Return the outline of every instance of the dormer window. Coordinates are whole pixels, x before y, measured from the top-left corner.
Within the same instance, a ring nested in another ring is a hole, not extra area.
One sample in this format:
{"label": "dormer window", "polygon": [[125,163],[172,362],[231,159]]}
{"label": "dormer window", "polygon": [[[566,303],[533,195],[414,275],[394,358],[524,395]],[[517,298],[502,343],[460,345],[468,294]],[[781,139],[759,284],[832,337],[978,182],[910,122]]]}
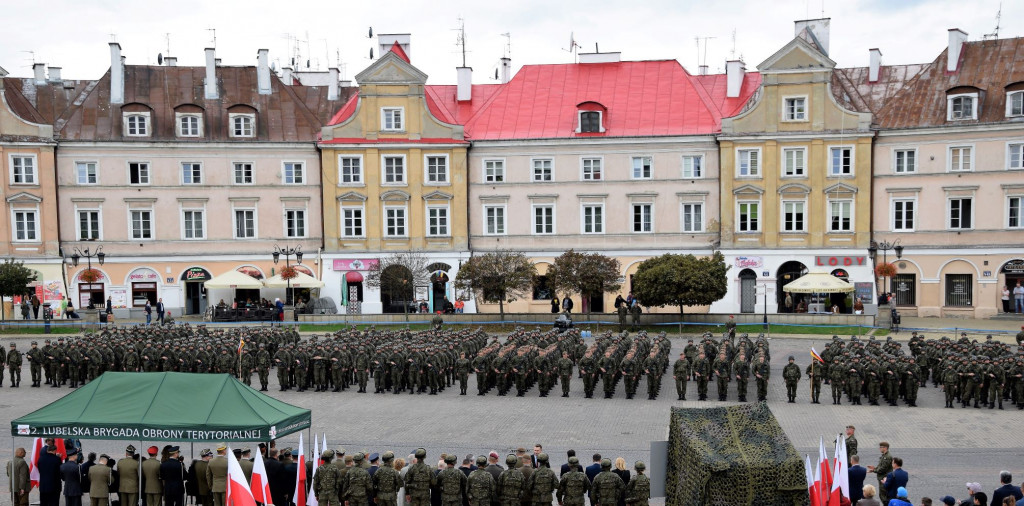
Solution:
{"label": "dormer window", "polygon": [[404,131],[404,110],[400,107],[386,107],[382,109],[381,129],[384,131]]}
{"label": "dormer window", "polygon": [[177,113],[177,135],[180,137],[199,137],[202,133],[202,117],[198,114],[189,114]]}
{"label": "dormer window", "polygon": [[1006,117],[1017,117],[1024,116],[1024,90],[1019,90],[1017,91],[1012,91],[1007,93],[1006,108]]}
{"label": "dormer window", "polygon": [[139,137],[144,137],[149,136],[150,131],[149,122],[150,117],[148,112],[140,112],[136,113],[124,113],[124,128],[126,136]]}
{"label": "dormer window", "polygon": [[603,133],[607,130],[604,125],[605,115],[608,111],[602,104],[592,101],[588,101],[577,104],[577,122],[576,133]]}
{"label": "dormer window", "polygon": [[977,105],[978,93],[966,93],[966,94],[947,95],[947,120],[953,121],[966,120],[977,120]]}
{"label": "dormer window", "polygon": [[255,114],[229,114],[231,129],[231,137],[254,137],[255,125]]}
{"label": "dormer window", "polygon": [[803,96],[798,97],[784,97],[783,120],[792,122],[807,121],[807,97]]}

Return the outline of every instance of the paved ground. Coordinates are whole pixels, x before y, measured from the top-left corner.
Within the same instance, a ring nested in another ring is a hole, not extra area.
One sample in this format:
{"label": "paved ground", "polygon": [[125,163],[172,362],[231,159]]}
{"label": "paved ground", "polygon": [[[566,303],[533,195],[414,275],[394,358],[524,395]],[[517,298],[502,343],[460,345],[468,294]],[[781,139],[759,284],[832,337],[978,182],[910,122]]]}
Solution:
{"label": "paved ground", "polygon": [[[438,396],[418,395],[294,392],[269,392],[275,397],[313,410],[313,432],[327,435],[330,445],[343,444],[347,449],[392,450],[404,456],[418,446],[426,446],[432,459],[443,451],[476,455],[493,449],[503,454],[516,447],[542,443],[556,464],[563,463],[566,449],[574,448],[585,462],[594,451],[608,457],[650,460],[649,443],[666,439],[670,406],[698,408],[720,404],[716,402],[677,402],[672,392],[665,392],[656,400],[626,399],[620,383],[615,399],[584,399],[580,380],[574,379],[572,396],[539,398],[535,388],[525,397],[459,396],[457,388],[446,390]],[[816,455],[819,438],[824,437],[830,452],[833,438],[848,424],[856,425],[864,465],[877,462],[877,441],[886,440],[892,444],[892,453],[903,458],[911,477],[909,489],[913,500],[925,495],[935,498],[948,494],[963,498],[966,481],[979,481],[988,492],[995,487],[1000,469],[1012,470],[1018,483],[1024,474],[1024,410],[944,409],[940,391],[930,386],[920,392],[918,408],[858,406],[810,405],[806,382],[801,383],[798,403],[787,404],[780,371],[788,355],[795,355],[800,366],[807,366],[810,346],[823,349],[824,337],[771,340],[774,372],[768,402],[799,452]],[[10,420],[69,393],[69,389],[29,388],[10,389],[7,380],[0,391],[0,426],[7,430]],[[88,448],[119,455],[124,444],[113,442],[90,442]],[[10,496],[4,482],[0,504],[10,504]],[[7,462],[12,448],[0,448],[0,461]],[[676,356],[686,341],[673,339]],[[279,445],[295,445],[297,436],[288,438]],[[694,385],[691,381],[688,398],[696,398]],[[27,446],[29,440],[17,439],[12,444]],[[27,348],[27,340],[18,339],[19,348]]]}

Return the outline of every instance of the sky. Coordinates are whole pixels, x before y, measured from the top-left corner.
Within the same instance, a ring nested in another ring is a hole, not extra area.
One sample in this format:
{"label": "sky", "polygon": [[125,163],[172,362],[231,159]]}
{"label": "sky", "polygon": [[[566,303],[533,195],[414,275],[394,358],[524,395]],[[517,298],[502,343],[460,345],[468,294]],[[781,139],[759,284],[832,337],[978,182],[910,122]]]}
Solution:
{"label": "sky", "polygon": [[339,66],[344,79],[351,79],[370,64],[370,49],[379,58],[376,39],[367,38],[371,26],[374,33],[411,33],[411,62],[428,75],[430,84],[453,84],[463,56],[456,42],[464,25],[466,64],[474,69],[474,83],[494,83],[495,70],[506,51],[511,57],[514,71],[524,64],[571,63],[570,36],[581,46],[579,52],[621,52],[623,60],[677,59],[694,74],[702,62],[713,72],[723,72],[725,60],[742,58],[751,70],[794,37],[794,20],[831,17],[830,56],[841,67],[867,66],[869,48],[880,48],[884,64],[928,63],[946,48],[948,28],[961,28],[975,41],[996,30],[996,13],[1002,8],[999,38],[1024,35],[1024,0],[973,0],[635,0],[631,2],[600,0],[421,1],[417,0],[354,1],[182,0],[159,2],[147,0],[48,0],[42,3],[11,0],[0,0],[5,36],[0,48],[0,65],[13,76],[30,76],[33,61],[61,67],[64,79],[98,79],[110,66],[108,42],[118,41],[128,64],[156,64],[158,54],[177,56],[179,65],[204,65],[204,47],[215,47],[224,65],[254,65],[259,48],[267,48],[277,68],[289,65],[295,54],[301,71]]}

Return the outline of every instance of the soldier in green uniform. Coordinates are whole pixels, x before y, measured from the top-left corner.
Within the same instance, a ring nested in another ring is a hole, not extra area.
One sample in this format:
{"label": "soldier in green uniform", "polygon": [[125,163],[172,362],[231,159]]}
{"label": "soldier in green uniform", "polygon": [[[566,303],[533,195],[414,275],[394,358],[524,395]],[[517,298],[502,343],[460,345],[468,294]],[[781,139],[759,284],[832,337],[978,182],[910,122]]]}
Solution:
{"label": "soldier in green uniform", "polygon": [[559,380],[562,391],[562,397],[569,397],[570,387],[570,383],[573,371],[573,363],[569,356],[569,352],[563,352],[561,357],[557,363],[557,367],[559,375]]}
{"label": "soldier in green uniform", "polygon": [[819,404],[819,400],[821,389],[823,373],[823,369],[820,364],[816,363],[816,359],[812,358],[811,362],[808,366],[805,371],[809,381],[812,395],[812,403]]}
{"label": "soldier in green uniform", "polygon": [[620,477],[611,471],[611,460],[606,458],[601,460],[601,469],[600,473],[596,475],[591,485],[592,495],[592,505],[597,506],[616,506],[619,498],[624,491],[625,485]]}
{"label": "soldier in green uniform", "polygon": [[1019,410],[1024,410],[1024,356],[1018,355],[1015,364],[1011,367],[1009,375],[1013,378],[1014,381],[1013,398]]}
{"label": "soldier in green uniform", "polygon": [[[6,360],[9,374],[9,382],[11,387],[19,387],[20,385],[21,370],[22,366],[22,358],[21,354],[16,347],[16,343],[11,342],[9,351],[8,351]],[[0,370],[0,375],[2,375],[2,370]]]}
{"label": "soldier in green uniform", "polygon": [[370,369],[370,359],[369,355],[365,349],[361,347],[356,349],[353,362],[354,372],[359,386],[358,393],[366,393]]}
{"label": "soldier in green uniform", "polygon": [[859,356],[855,355],[852,357],[853,361],[846,372],[847,392],[852,405],[861,405],[860,398],[862,390],[863,366],[859,360]]}
{"label": "soldier in green uniform", "polygon": [[568,458],[569,471],[561,476],[556,493],[556,497],[557,501],[560,506],[584,506],[585,502],[585,497],[590,489],[590,482],[580,467],[578,458],[573,456]]}
{"label": "soldier in green uniform", "polygon": [[833,400],[833,405],[840,405],[843,391],[843,387],[845,380],[845,376],[840,357],[835,357],[832,364],[829,368],[829,377]]}
{"label": "soldier in green uniform", "polygon": [[618,305],[616,312],[617,311],[619,327],[619,332],[624,332],[627,322],[627,308],[625,302],[623,302]]}
{"label": "soldier in green uniform", "polygon": [[321,343],[318,343],[315,347],[311,357],[313,368],[313,380],[316,392],[327,391],[327,375],[329,356]]}
{"label": "soldier in green uniform", "polygon": [[404,481],[399,472],[393,467],[394,453],[389,450],[382,455],[383,465],[378,468],[372,477],[373,488],[374,492],[373,496],[377,506],[396,506],[397,503],[398,493],[404,485]]}
{"label": "soldier in green uniform", "polygon": [[982,372],[981,367],[976,357],[972,357],[964,370],[964,374],[966,378],[966,384],[962,393],[962,400],[964,409],[968,407],[972,398],[974,399],[974,407],[979,408],[978,404],[980,395],[980,389],[982,378]]}
{"label": "soldier in green uniform", "polygon": [[792,356],[788,356],[788,364],[783,369],[783,377],[787,391],[788,403],[795,403],[797,392],[797,387],[801,374],[799,366],[795,364],[795,358]]}
{"label": "soldier in green uniform", "polygon": [[697,382],[698,400],[703,401],[707,399],[708,382],[710,378],[711,366],[703,351],[701,351],[692,365],[692,369],[695,379]]}
{"label": "soldier in green uniform", "polygon": [[139,478],[140,464],[138,460],[135,456],[136,449],[132,444],[126,447],[125,457],[117,461],[117,472],[119,477],[118,496],[121,504],[125,506],[136,506],[140,488]]}
{"label": "soldier in green uniform", "polygon": [[746,399],[751,368],[744,353],[740,353],[733,364],[733,375],[736,379],[737,385],[738,400],[741,402],[747,402]]}
{"label": "soldier in green uniform", "polygon": [[767,385],[770,378],[771,370],[770,365],[764,356],[762,355],[757,358],[757,362],[754,367],[754,374],[756,381],[758,401],[765,401],[767,394]]}
{"label": "soldier in green uniform", "polygon": [[603,381],[605,398],[611,398],[614,393],[616,381],[616,375],[618,367],[617,362],[609,350],[605,354],[601,360],[600,365],[600,373],[601,371]]}
{"label": "soldier in green uniform", "polygon": [[295,349],[292,355],[292,366],[294,371],[295,381],[295,385],[297,388],[297,392],[303,392],[307,389],[308,383],[308,368],[310,364],[310,359],[309,354],[302,348],[300,347]]}
{"label": "soldier in green uniform", "polygon": [[580,359],[578,363],[579,375],[583,378],[585,398],[592,398],[597,381],[598,375],[598,367],[596,359],[594,355],[596,352],[596,347],[590,347]]}
{"label": "soldier in green uniform", "polygon": [[407,472],[405,479],[407,494],[407,502],[412,506],[430,506],[430,493],[431,489],[436,483],[435,477],[431,467],[426,464],[425,461],[427,455],[425,449],[419,447],[414,454],[416,461]]}
{"label": "soldier in green uniform", "polygon": [[274,356],[273,360],[274,364],[277,369],[277,375],[280,387],[280,391],[285,391],[289,389],[289,368],[292,362],[290,354],[286,348],[283,347],[278,349]]}
{"label": "soldier in green uniform", "polygon": [[919,387],[920,389],[920,378],[922,374],[913,357],[909,357],[909,362],[903,371],[905,383],[905,399],[909,407],[916,407],[916,403]]}
{"label": "soldier in green uniform", "polygon": [[458,379],[460,388],[460,395],[466,395],[468,387],[469,372],[471,367],[470,360],[466,359],[466,352],[461,352],[459,355],[460,358],[455,362],[455,373]]}
{"label": "soldier in green uniform", "polygon": [[446,467],[437,474],[436,481],[441,493],[441,506],[461,506],[466,492],[467,480],[467,475],[455,467],[458,458],[453,454],[447,454],[444,459]]}
{"label": "soldier in green uniform", "polygon": [[496,484],[494,477],[487,469],[488,464],[486,456],[477,456],[476,461],[477,469],[471,472],[468,477],[467,484],[467,495],[470,506],[490,506],[495,497]]}
{"label": "soldier in green uniform", "polygon": [[882,482],[886,475],[893,470],[892,463],[892,457],[889,451],[889,443],[882,440],[879,444],[879,449],[881,454],[877,466],[868,466],[868,472],[875,472],[878,482],[878,488],[879,500],[884,504],[888,504],[888,497]]}
{"label": "soldier in green uniform", "polygon": [[353,457],[354,466],[345,471],[342,488],[345,502],[351,506],[361,506],[368,503],[368,498],[373,490],[373,486],[371,478],[367,470],[363,468],[362,464],[365,457],[362,453],[356,453]]}
{"label": "soldier in green uniform", "polygon": [[684,352],[680,354],[679,359],[676,360],[673,365],[673,376],[677,393],[677,400],[685,400],[685,397],[687,382],[691,374],[690,361]]}
{"label": "soldier in green uniform", "polygon": [[1005,368],[1000,363],[993,363],[986,372],[989,383],[989,409],[994,409],[998,399],[998,409],[1004,409],[1002,404],[1003,398],[1003,389],[1005,385],[1007,373]]}
{"label": "soldier in green uniform", "polygon": [[948,361],[945,365],[945,369],[941,374],[942,386],[945,396],[945,408],[954,408],[953,403],[956,397],[957,392],[956,392],[959,382],[959,375],[954,366],[953,361]]}
{"label": "soldier in green uniform", "polygon": [[652,350],[648,357],[644,360],[642,365],[643,373],[647,376],[648,396],[649,400],[655,400],[660,389],[662,376],[664,372],[662,358],[658,356],[656,350]]}
{"label": "soldier in green uniform", "polygon": [[514,455],[508,455],[506,458],[506,465],[507,469],[500,474],[496,483],[496,493],[501,506],[520,506],[526,479],[522,472],[517,466],[519,459]]}
{"label": "soldier in green uniform", "polygon": [[650,480],[644,473],[646,467],[644,462],[638,460],[634,466],[636,473],[625,487],[625,501],[627,505],[634,506],[647,506],[650,498]]}
{"label": "soldier in green uniform", "polygon": [[254,362],[261,387],[259,391],[268,391],[269,375],[269,371],[271,364],[271,357],[269,351],[267,351],[263,343],[259,343]]}
{"label": "soldier in green uniform", "polygon": [[724,401],[727,399],[728,387],[731,378],[730,365],[724,352],[718,355],[712,366],[717,385],[718,401]]}
{"label": "soldier in green uniform", "polygon": [[[32,341],[30,350],[26,353],[26,357],[29,361],[30,365],[30,371],[32,383],[31,387],[39,387],[42,380],[41,375],[42,367],[44,360],[44,356],[42,350],[38,346],[36,341]],[[3,358],[0,356],[0,366],[2,366]],[[0,348],[0,355],[4,353]]]}
{"label": "soldier in green uniform", "polygon": [[141,465],[144,484],[145,506],[160,506],[162,502],[163,488],[161,480],[159,478],[159,472],[161,463],[158,457],[159,450],[155,445],[148,449],[149,458],[144,460]]}
{"label": "soldier in green uniform", "polygon": [[327,449],[322,452],[320,459],[324,462],[316,470],[313,480],[313,489],[319,506],[338,506],[339,502],[338,493],[338,487],[341,476],[340,471],[332,461],[334,454],[333,450]]}
{"label": "soldier in green uniform", "polygon": [[530,491],[531,501],[534,506],[550,506],[552,501],[552,494],[556,489],[558,485],[558,479],[555,474],[550,468],[549,458],[546,453],[540,453],[537,457],[538,468],[532,473],[526,485]]}

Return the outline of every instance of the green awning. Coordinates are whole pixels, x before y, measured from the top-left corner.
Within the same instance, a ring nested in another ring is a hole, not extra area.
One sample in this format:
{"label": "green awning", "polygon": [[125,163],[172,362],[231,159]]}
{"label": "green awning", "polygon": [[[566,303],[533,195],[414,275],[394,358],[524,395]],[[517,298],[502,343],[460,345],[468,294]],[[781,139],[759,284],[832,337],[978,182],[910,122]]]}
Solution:
{"label": "green awning", "polygon": [[272,440],[308,428],[311,422],[311,410],[293,406],[256,391],[227,374],[219,374],[107,372],[59,400],[11,422],[12,436],[145,441],[201,441],[252,442]]}

